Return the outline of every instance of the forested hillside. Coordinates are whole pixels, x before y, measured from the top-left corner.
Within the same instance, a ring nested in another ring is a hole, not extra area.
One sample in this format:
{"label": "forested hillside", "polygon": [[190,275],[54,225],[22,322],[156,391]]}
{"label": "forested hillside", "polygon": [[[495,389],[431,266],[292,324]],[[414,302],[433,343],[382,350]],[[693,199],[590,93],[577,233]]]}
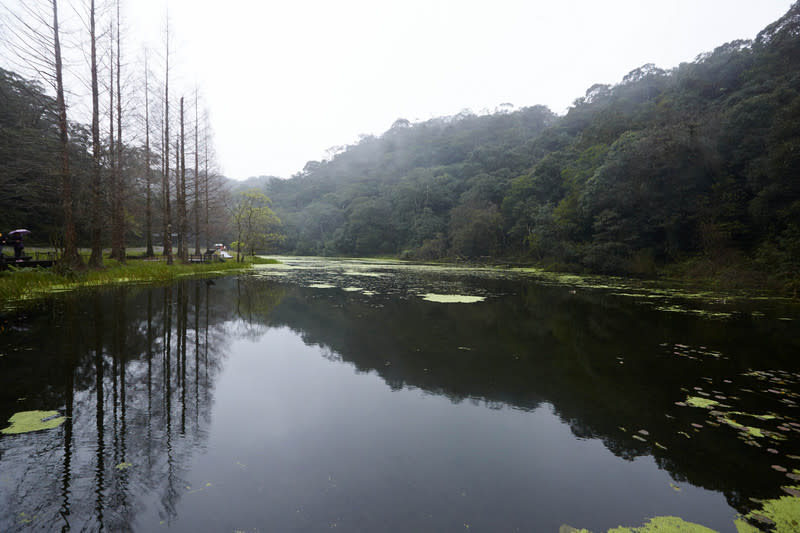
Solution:
{"label": "forested hillside", "polygon": [[735,264],[764,269],[786,281],[797,280],[800,245],[800,3],[795,3],[786,15],[759,33],[755,40],[731,42],[667,72],[649,64],[633,70],[617,85],[593,85],[561,118],[541,105],[480,116],[468,113],[416,123],[399,118],[384,135],[366,137],[324,162],[311,162],[290,180],[271,179],[266,188],[287,235],[283,250],[294,253],[359,255],[394,254],[417,259],[504,257],[596,272],[651,275],[661,266],[701,259],[710,265]]}

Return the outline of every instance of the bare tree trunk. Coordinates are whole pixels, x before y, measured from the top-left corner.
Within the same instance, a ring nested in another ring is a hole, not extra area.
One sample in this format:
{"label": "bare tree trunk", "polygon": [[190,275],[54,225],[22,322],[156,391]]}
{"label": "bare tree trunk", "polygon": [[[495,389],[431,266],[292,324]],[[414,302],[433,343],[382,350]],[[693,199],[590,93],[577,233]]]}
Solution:
{"label": "bare tree trunk", "polygon": [[164,197],[164,210],[163,253],[167,259],[167,264],[173,264],[171,236],[172,229],[171,218],[170,193],[169,178],[169,27],[167,24],[166,39],[165,93],[164,104],[165,108],[164,113],[163,148],[163,159],[164,169],[162,179],[162,190]]}
{"label": "bare tree trunk", "polygon": [[[117,130],[116,153],[116,165],[114,169],[115,178],[112,193],[112,210],[112,244],[111,257],[124,263],[126,259],[124,236],[125,228],[123,198],[122,151],[122,116],[121,93],[121,57],[120,20],[120,0],[116,1],[116,90],[117,96],[116,100],[117,110],[116,122]],[[114,91],[113,85],[110,92]]]}
{"label": "bare tree trunk", "polygon": [[116,182],[118,178],[116,171],[115,126],[114,114],[115,110],[114,102],[115,98],[114,85],[114,50],[113,27],[113,20],[109,25],[109,35],[110,39],[109,48],[109,54],[110,58],[109,65],[109,141],[108,154],[110,177],[111,222],[111,226],[112,230],[111,234],[112,240],[111,258],[115,258],[114,253],[114,231],[116,211],[115,200]]}
{"label": "bare tree trunk", "polygon": [[175,154],[175,185],[176,191],[175,196],[177,217],[176,226],[177,224],[178,241],[177,254],[178,260],[182,260],[183,256],[183,240],[181,230],[181,224],[180,207],[181,203],[180,182],[180,139],[179,135],[176,135]]}
{"label": "bare tree trunk", "polygon": [[150,258],[154,256],[152,236],[152,176],[150,146],[149,125],[149,76],[148,69],[147,54],[145,54],[145,138],[146,192],[145,226],[146,238],[146,257]]}
{"label": "bare tree trunk", "polygon": [[102,249],[102,236],[101,213],[102,197],[101,160],[101,152],[99,126],[99,96],[96,39],[96,16],[95,1],[91,0],[90,9],[91,68],[92,108],[92,198],[91,229],[91,253],[88,264],[93,268],[102,268],[103,264]]}
{"label": "bare tree trunk", "polygon": [[206,241],[206,250],[211,247],[210,237],[209,216],[209,172],[208,165],[209,167],[208,158],[208,128],[204,127],[204,175],[205,215],[204,226],[205,230],[204,233]]}
{"label": "bare tree trunk", "polygon": [[180,97],[180,124],[179,151],[180,159],[179,164],[180,170],[179,175],[176,175],[179,189],[178,207],[179,217],[179,256],[182,262],[188,262],[188,253],[187,226],[186,177],[185,155],[184,98]]}
{"label": "bare tree trunk", "polygon": [[77,235],[73,217],[72,188],[69,161],[68,126],[63,84],[61,52],[59,34],[57,0],[52,0],[56,86],[56,100],[58,112],[59,133],[61,148],[62,203],[64,214],[64,255],[61,259],[65,265],[75,268],[83,266],[77,247]]}
{"label": "bare tree trunk", "polygon": [[199,204],[199,168],[198,164],[199,150],[198,131],[199,127],[198,106],[198,95],[197,88],[195,88],[195,121],[194,144],[194,202],[193,206],[194,212],[195,244],[195,255],[201,255],[200,244]]}

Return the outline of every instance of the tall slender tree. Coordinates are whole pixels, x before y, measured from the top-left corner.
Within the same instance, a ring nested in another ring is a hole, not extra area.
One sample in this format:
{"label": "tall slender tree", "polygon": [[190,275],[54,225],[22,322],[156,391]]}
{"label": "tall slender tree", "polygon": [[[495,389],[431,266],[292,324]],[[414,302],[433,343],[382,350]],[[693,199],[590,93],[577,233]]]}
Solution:
{"label": "tall slender tree", "polygon": [[194,220],[195,244],[195,255],[200,255],[200,235],[199,212],[199,167],[198,163],[199,151],[199,135],[198,98],[198,91],[195,87],[195,118],[194,141],[194,200],[193,204]]}
{"label": "tall slender tree", "polygon": [[[123,202],[124,188],[123,165],[122,122],[121,67],[121,41],[120,0],[116,0],[116,17],[115,22],[116,28],[116,126],[117,130],[115,166],[113,170],[114,176],[114,182],[112,190],[112,238],[111,257],[125,263],[126,256],[124,236],[125,232],[124,206]],[[112,84],[111,93],[115,90]],[[115,60],[112,56],[112,65]]]}
{"label": "tall slender tree", "polygon": [[77,247],[77,235],[73,213],[72,187],[69,160],[69,146],[67,112],[64,91],[62,69],[62,60],[59,31],[59,24],[57,0],[52,0],[53,16],[53,34],[56,89],[56,101],[58,113],[59,135],[61,150],[61,175],[62,203],[64,219],[64,252],[62,260],[65,265],[73,268],[83,266]]}
{"label": "tall slender tree", "polygon": [[99,125],[99,98],[97,52],[96,15],[95,0],[91,0],[90,7],[90,41],[91,55],[90,60],[92,100],[92,123],[91,127],[92,139],[92,180],[91,191],[92,197],[91,230],[91,254],[89,260],[89,265],[94,268],[99,268],[103,267],[102,246],[102,227],[101,216],[102,194],[101,161],[101,151]]}
{"label": "tall slender tree", "polygon": [[145,50],[145,65],[144,80],[145,84],[144,88],[145,96],[145,166],[146,188],[145,224],[146,242],[146,257],[154,257],[152,234],[152,175],[150,145],[150,136],[149,117],[150,113],[149,106],[149,78],[147,54]]}
{"label": "tall slender tree", "polygon": [[204,216],[204,233],[206,250],[211,247],[210,237],[209,212],[209,155],[208,151],[209,139],[208,116],[206,112],[204,123]]}
{"label": "tall slender tree", "polygon": [[108,91],[109,103],[108,113],[109,117],[109,136],[108,159],[111,208],[112,246],[111,257],[114,258],[113,235],[114,218],[116,211],[114,203],[117,177],[115,129],[115,116],[114,65],[114,42],[113,21],[109,21],[109,40],[109,87]]}
{"label": "tall slender tree", "polygon": [[180,203],[181,203],[180,192],[180,172],[181,162],[180,155],[181,151],[180,144],[180,134],[178,133],[175,140],[175,169],[174,173],[176,190],[175,195],[177,221],[176,219],[178,242],[177,252],[178,260],[182,260],[183,256],[183,242],[181,230]]}
{"label": "tall slender tree", "polygon": [[164,210],[163,239],[163,254],[167,259],[167,264],[173,264],[172,243],[171,239],[172,227],[170,197],[169,172],[169,58],[170,53],[169,46],[169,23],[167,18],[165,37],[165,72],[164,95],[164,127],[162,131],[163,159],[162,189]]}
{"label": "tall slender tree", "polygon": [[184,97],[180,97],[180,133],[178,141],[179,159],[176,169],[176,181],[177,189],[176,196],[178,204],[178,221],[179,225],[178,234],[178,254],[181,261],[185,262],[188,260],[187,223],[186,188],[185,142]]}

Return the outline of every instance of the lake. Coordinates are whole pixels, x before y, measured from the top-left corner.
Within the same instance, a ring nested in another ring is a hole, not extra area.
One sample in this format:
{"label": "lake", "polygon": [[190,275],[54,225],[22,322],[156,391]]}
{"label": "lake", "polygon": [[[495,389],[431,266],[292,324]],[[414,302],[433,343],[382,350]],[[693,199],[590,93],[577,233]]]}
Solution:
{"label": "lake", "polygon": [[528,270],[446,267],[395,262],[282,258],[282,265],[261,265],[253,272],[210,280],[188,280],[168,287],[136,285],[63,293],[0,314],[0,428],[17,413],[41,411],[54,428],[0,435],[0,531],[54,530],[267,532],[272,531],[506,531],[563,532],[583,528],[598,533],[619,526],[639,528],[655,517],[676,517],[721,532],[766,531],[774,523],[784,532],[800,514],[800,413],[800,306],[788,300],[697,293],[640,282],[547,274]]}

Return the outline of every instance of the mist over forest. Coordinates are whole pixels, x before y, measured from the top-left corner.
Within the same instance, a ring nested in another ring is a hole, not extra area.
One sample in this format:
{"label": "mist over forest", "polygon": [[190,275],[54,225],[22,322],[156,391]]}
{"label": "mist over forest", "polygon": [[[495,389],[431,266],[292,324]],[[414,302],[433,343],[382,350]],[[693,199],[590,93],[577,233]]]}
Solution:
{"label": "mist over forest", "polygon": [[266,191],[284,225],[283,252],[319,255],[393,255],[420,260],[498,258],[540,262],[557,267],[604,273],[651,275],[664,265],[680,263],[708,274],[721,273],[733,266],[767,270],[787,281],[797,279],[800,236],[800,6],[797,2],[782,18],[762,30],[755,39],[730,42],[668,71],[649,64],[633,69],[618,85],[593,85],[562,117],[539,105],[512,111],[503,106],[493,114],[478,116],[468,112],[416,123],[400,118],[382,136],[367,136],[325,161],[311,161],[288,181],[275,178],[251,179],[251,185],[266,181]]}
{"label": "mist over forest", "polygon": [[[668,71],[649,63],[634,69],[615,85],[594,84],[561,116],[538,104],[518,109],[502,104],[493,114],[477,115],[470,112],[413,123],[401,117],[381,136],[363,136],[358,143],[338,149],[327,161],[311,161],[290,179],[263,177],[212,187],[205,208],[206,235],[197,227],[189,238],[233,241],[235,236],[226,212],[231,192],[253,188],[265,193],[282,223],[283,240],[264,252],[322,255],[366,256],[385,255],[418,260],[487,260],[538,264],[557,269],[614,274],[653,276],[668,271],[682,275],[723,278],[744,283],[768,278],[796,292],[800,277],[800,4],[795,3],[784,16],[761,31],[755,39],[730,42]],[[5,230],[24,223],[42,242],[61,231],[56,102],[40,84],[7,70],[0,70],[0,226]],[[90,234],[92,155],[88,127],[72,122],[69,137],[78,242],[85,246]],[[145,243],[145,188],[150,184],[143,147],[132,142],[121,152],[129,179],[125,195],[125,241],[135,246]],[[162,205],[153,212],[152,228],[165,227]],[[185,170],[189,184],[201,172],[202,162]],[[163,166],[156,153],[150,166]]]}

